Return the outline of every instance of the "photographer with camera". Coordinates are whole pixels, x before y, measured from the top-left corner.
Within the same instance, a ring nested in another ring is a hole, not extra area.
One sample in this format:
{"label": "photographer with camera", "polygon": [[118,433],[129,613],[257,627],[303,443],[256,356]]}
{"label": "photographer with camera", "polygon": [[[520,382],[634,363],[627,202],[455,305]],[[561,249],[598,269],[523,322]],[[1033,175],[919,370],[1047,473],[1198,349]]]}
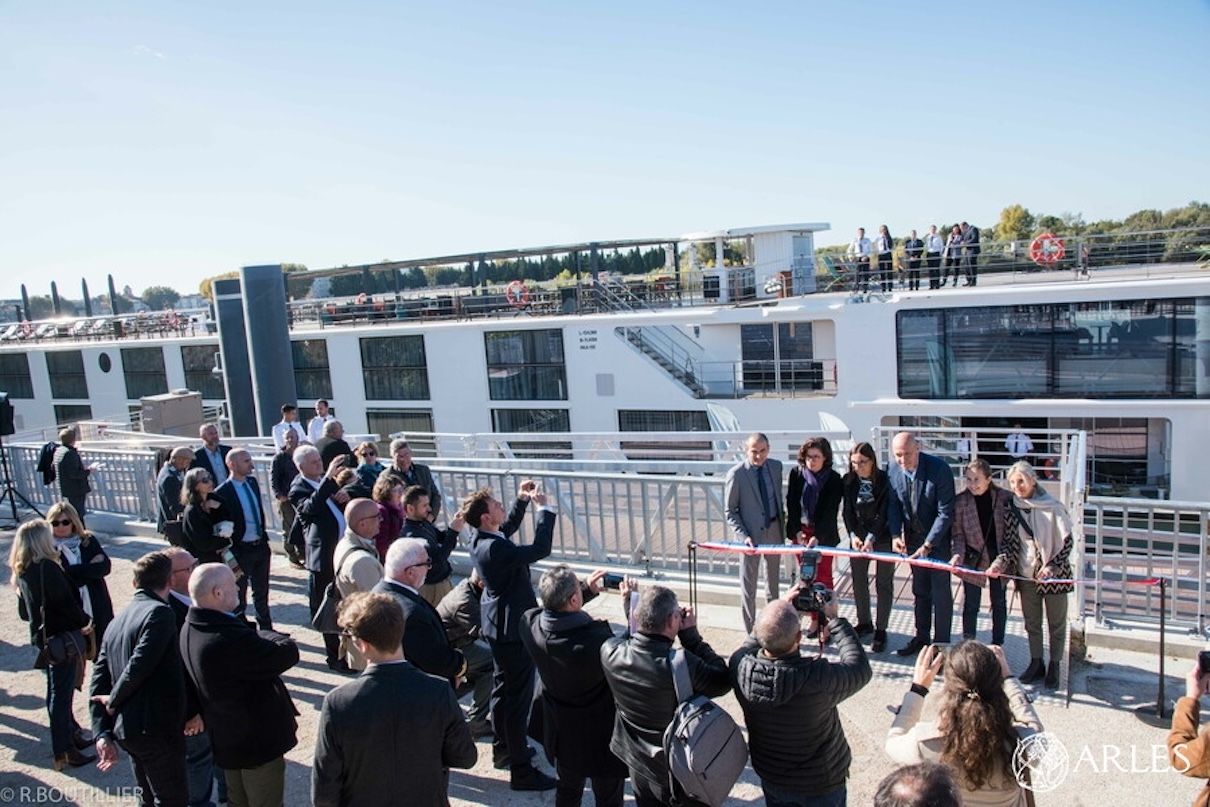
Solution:
{"label": "photographer with camera", "polygon": [[[1167,741],[1170,763],[1173,769],[1185,776],[1195,778],[1210,778],[1210,733],[1205,732],[1199,733],[1200,709],[1200,697],[1210,689],[1210,651],[1201,651],[1197,662],[1186,676],[1186,695],[1177,700]],[[1193,807],[1207,807],[1210,803],[1210,781],[1207,781],[1192,802]]]}
{"label": "photographer with camera", "polygon": [[[744,712],[752,766],[760,777],[767,806],[774,807],[809,804],[845,805],[851,753],[840,722],[837,705],[863,688],[872,678],[872,669],[854,628],[838,614],[837,597],[805,575],[785,599],[770,602],[759,614],[752,634],[730,658],[730,673],[736,696]],[[834,662],[820,656],[803,656],[800,649],[802,613],[813,613],[836,640],[839,658]],[[814,558],[804,557],[803,567],[816,562]],[[813,568],[801,570],[814,576]],[[808,551],[804,556],[819,554]]]}

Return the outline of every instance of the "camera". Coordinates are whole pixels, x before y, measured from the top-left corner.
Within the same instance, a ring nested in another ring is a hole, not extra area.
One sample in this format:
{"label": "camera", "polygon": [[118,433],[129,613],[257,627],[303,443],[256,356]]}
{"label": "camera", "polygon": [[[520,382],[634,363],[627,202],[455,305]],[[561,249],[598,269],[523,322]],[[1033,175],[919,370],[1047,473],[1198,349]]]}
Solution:
{"label": "camera", "polygon": [[624,579],[624,575],[613,573],[606,573],[601,579],[601,584],[604,589],[611,590],[618,590]]}
{"label": "camera", "polygon": [[1205,650],[1199,652],[1198,655],[1199,673],[1203,676],[1210,675],[1210,651]]}
{"label": "camera", "polygon": [[803,613],[822,613],[825,607],[833,599],[833,592],[821,583],[816,582],[818,566],[821,555],[818,551],[808,549],[801,554],[799,564],[799,576],[801,587],[793,601],[794,608]]}

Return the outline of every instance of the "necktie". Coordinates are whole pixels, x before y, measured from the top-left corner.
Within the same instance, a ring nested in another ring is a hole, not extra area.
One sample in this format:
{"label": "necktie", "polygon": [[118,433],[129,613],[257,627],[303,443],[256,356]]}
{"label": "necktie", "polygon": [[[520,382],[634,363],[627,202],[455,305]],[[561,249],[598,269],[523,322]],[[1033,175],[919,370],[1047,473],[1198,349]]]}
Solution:
{"label": "necktie", "polygon": [[759,491],[762,501],[762,507],[764,508],[770,522],[773,518],[773,511],[770,510],[770,502],[768,486],[766,480],[766,473],[765,466],[761,465],[756,468],[757,478]]}
{"label": "necktie", "polygon": [[248,504],[252,519],[249,525],[250,529],[246,529],[245,538],[250,531],[253,535],[255,539],[260,537],[260,523],[259,508],[247,480],[239,484],[244,496]]}

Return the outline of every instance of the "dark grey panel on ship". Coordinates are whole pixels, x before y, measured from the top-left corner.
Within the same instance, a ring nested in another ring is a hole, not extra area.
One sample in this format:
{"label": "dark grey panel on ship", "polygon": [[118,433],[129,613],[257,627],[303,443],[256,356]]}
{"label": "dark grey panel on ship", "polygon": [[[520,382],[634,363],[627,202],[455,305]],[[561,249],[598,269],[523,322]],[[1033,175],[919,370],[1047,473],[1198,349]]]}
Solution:
{"label": "dark grey panel on ship", "polygon": [[248,334],[248,351],[250,355],[252,391],[259,430],[248,434],[270,435],[274,424],[280,420],[280,406],[285,403],[297,403],[294,369],[287,311],[286,288],[283,271],[280,265],[245,266],[241,271],[244,315]]}
{"label": "dark grey panel on ship", "polygon": [[228,412],[233,433],[238,436],[252,436],[258,434],[249,356],[247,332],[239,279],[218,279],[213,284],[219,341]]}

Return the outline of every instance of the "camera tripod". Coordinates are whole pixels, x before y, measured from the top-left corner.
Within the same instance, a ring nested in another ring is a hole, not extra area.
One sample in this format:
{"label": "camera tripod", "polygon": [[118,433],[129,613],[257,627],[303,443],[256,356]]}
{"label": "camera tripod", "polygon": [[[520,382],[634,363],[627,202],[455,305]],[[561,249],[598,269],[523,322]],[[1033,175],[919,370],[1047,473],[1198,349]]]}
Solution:
{"label": "camera tripod", "polygon": [[29,509],[41,517],[42,512],[13,485],[8,459],[7,450],[4,444],[2,435],[0,435],[0,468],[3,474],[3,491],[0,495],[0,509],[2,509],[4,501],[8,501],[11,507],[12,524],[0,525],[2,529],[13,529],[22,522],[18,514],[18,499]]}

